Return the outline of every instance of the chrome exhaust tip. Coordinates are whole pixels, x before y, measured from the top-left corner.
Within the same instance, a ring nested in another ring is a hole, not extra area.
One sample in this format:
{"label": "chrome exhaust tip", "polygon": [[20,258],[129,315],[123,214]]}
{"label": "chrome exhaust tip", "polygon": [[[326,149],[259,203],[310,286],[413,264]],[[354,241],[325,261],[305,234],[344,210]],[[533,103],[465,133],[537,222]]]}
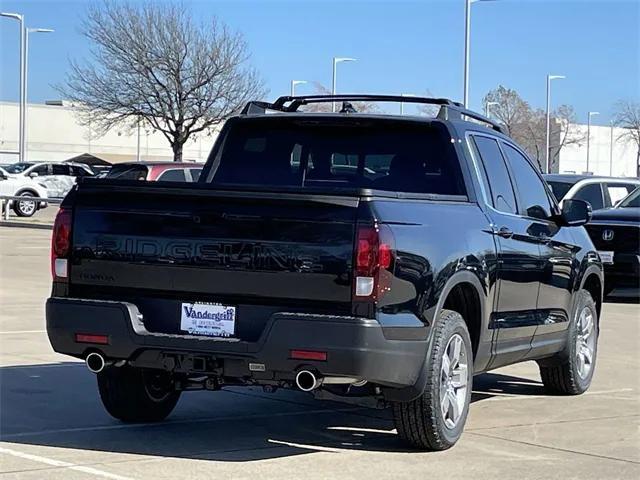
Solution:
{"label": "chrome exhaust tip", "polygon": [[300,390],[305,392],[309,392],[319,387],[322,382],[317,378],[313,372],[306,370],[302,370],[297,373],[295,379],[296,385]]}
{"label": "chrome exhaust tip", "polygon": [[96,374],[104,370],[105,366],[106,366],[106,362],[104,358],[101,354],[94,352],[90,352],[85,359],[85,363],[89,371]]}

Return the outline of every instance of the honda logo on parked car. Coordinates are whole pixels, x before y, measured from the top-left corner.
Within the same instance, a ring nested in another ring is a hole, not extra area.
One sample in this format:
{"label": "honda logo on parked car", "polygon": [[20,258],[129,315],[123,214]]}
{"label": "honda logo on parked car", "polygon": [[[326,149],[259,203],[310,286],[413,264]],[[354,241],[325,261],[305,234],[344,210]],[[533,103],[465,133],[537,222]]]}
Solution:
{"label": "honda logo on parked car", "polygon": [[607,229],[602,232],[602,239],[606,241],[610,241],[613,240],[614,236],[614,231],[610,229]]}

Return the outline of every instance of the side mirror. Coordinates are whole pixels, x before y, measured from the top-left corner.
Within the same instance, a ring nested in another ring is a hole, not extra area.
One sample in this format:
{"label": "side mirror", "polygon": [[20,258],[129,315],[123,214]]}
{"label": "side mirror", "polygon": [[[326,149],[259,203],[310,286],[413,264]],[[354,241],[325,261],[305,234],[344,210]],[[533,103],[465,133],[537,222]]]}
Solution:
{"label": "side mirror", "polygon": [[29,172],[29,177],[34,178],[39,176],[40,175],[36,172],[31,172],[30,174]]}
{"label": "side mirror", "polygon": [[592,209],[589,203],[585,201],[577,199],[564,199],[562,206],[562,211],[561,216],[565,225],[570,226],[580,226],[589,222],[592,215]]}

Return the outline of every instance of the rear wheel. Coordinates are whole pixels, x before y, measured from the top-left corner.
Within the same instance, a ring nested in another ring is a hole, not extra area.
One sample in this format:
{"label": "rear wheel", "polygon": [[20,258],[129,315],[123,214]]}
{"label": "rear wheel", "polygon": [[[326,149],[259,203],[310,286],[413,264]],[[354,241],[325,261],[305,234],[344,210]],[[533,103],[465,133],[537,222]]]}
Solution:
{"label": "rear wheel", "polygon": [[461,436],[467,416],[470,402],[472,385],[473,356],[470,338],[465,321],[459,313],[443,309],[434,325],[434,336],[427,359],[428,378],[424,391],[421,396],[410,402],[398,402],[393,405],[394,420],[399,436],[413,447],[429,450],[444,450],[454,445]]}
{"label": "rear wheel", "polygon": [[581,394],[589,388],[594,373],[597,353],[597,342],[599,331],[596,305],[589,292],[583,289],[578,294],[575,307],[568,331],[568,343],[564,353],[551,359],[547,359],[539,362],[541,378],[547,391],[554,394],[574,395]]}
{"label": "rear wheel", "polygon": [[[14,200],[13,205],[14,212],[21,217],[31,217],[36,212],[37,208],[37,202],[33,200],[21,200]],[[30,192],[24,192],[18,196],[28,198],[33,198],[34,194]]]}
{"label": "rear wheel", "polygon": [[180,398],[180,392],[175,390],[174,381],[170,374],[161,370],[142,369],[126,366],[121,367],[110,367],[97,374],[99,393],[104,406],[108,413],[114,417],[125,422],[155,422],[165,419],[172,411]]}

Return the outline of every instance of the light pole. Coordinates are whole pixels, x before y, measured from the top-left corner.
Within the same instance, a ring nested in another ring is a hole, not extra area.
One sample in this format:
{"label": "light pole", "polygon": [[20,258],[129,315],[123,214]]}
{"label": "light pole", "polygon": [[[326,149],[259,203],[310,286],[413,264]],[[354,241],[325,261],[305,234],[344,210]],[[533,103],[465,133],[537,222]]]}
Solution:
{"label": "light pole", "polygon": [[484,107],[484,115],[489,118],[490,110],[491,106],[498,105],[499,105],[499,102],[495,102],[491,101],[492,102],[486,102],[485,106]]}
{"label": "light pole", "polygon": [[469,86],[469,75],[470,53],[470,38],[471,16],[471,3],[477,2],[496,1],[494,0],[465,0],[465,35],[464,58],[464,76],[463,99],[464,108],[468,108]]}
{"label": "light pole", "polygon": [[609,176],[612,176],[613,158],[614,138],[614,123],[612,119],[610,122],[610,171]]}
{"label": "light pole", "polygon": [[19,82],[20,86],[19,97],[19,137],[18,141],[19,161],[20,162],[24,161],[23,141],[24,129],[23,131],[24,121],[23,123],[25,108],[24,109],[25,101],[24,91],[25,79],[24,69],[25,59],[25,40],[24,17],[22,14],[1,12],[0,16],[17,20],[19,23],[19,55],[20,59],[19,66]]}
{"label": "light pole", "polygon": [[24,95],[24,110],[22,118],[22,123],[21,127],[22,131],[22,141],[21,150],[22,148],[23,161],[27,161],[28,152],[27,145],[27,131],[26,127],[27,123],[28,105],[28,64],[29,42],[29,34],[34,33],[51,33],[55,31],[53,29],[37,28],[26,28],[24,48],[24,83],[23,87]]}
{"label": "light pole", "polygon": [[587,144],[587,157],[586,170],[587,174],[589,171],[590,149],[590,133],[591,121],[591,117],[595,115],[599,115],[599,112],[588,112],[588,123]]}
{"label": "light pole", "polygon": [[[356,59],[347,57],[333,57],[333,66],[332,89],[332,95],[336,95],[337,70],[337,64],[343,62],[351,62],[356,61]],[[332,112],[335,112],[336,103],[332,101]]]}
{"label": "light pole", "polygon": [[[404,113],[404,102],[400,102],[400,115],[403,115]],[[411,97],[415,96],[414,94],[402,93],[399,95],[402,97]]]}
{"label": "light pole", "polygon": [[291,96],[295,96],[295,86],[297,85],[309,83],[307,81],[303,80],[291,80],[290,93]]}
{"label": "light pole", "polygon": [[550,114],[551,92],[551,81],[557,79],[565,79],[566,77],[562,75],[547,75],[546,92],[546,133],[545,166],[546,173],[551,173],[550,170],[551,167],[550,162]]}

